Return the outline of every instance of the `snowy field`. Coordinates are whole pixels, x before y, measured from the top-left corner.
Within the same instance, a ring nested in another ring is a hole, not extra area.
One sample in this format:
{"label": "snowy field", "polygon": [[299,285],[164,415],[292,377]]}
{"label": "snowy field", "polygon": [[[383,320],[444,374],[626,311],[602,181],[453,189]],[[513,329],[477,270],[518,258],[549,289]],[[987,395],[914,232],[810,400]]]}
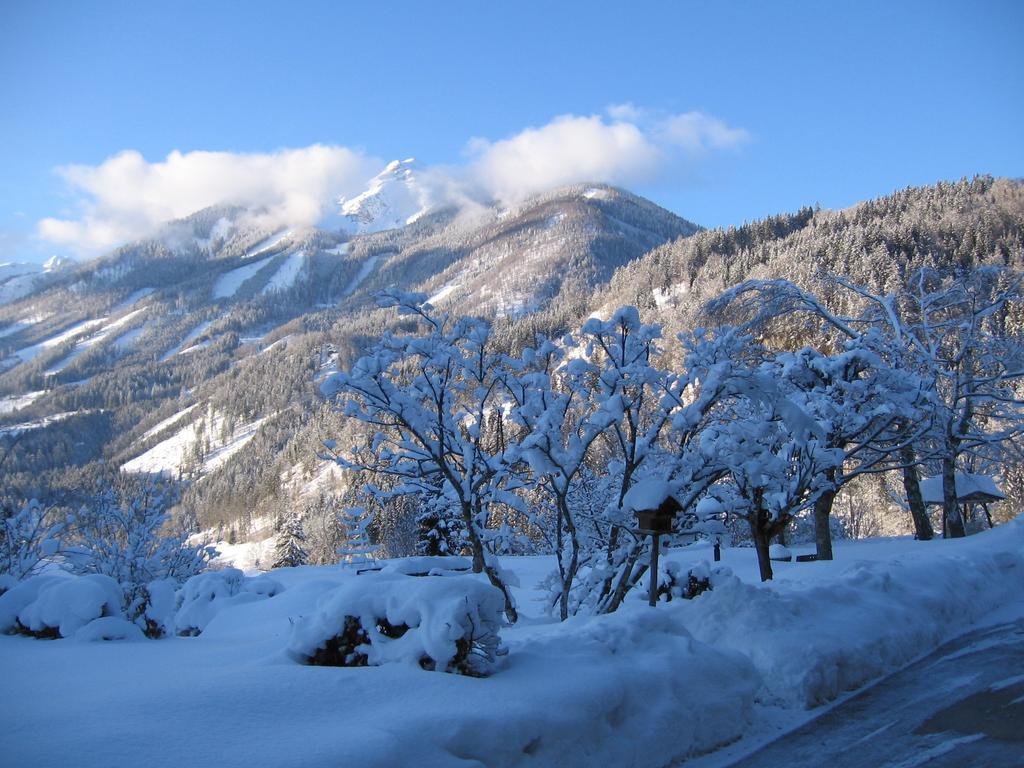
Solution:
{"label": "snowy field", "polygon": [[[449,593],[468,576],[383,577],[340,566],[280,569],[268,575],[284,589],[268,589],[266,577],[249,579],[233,597],[188,595],[176,621],[206,625],[199,636],[106,643],[0,636],[1,709],[5,764],[41,766],[180,765],[257,766],[666,766],[746,737],[729,752],[797,726],[828,702],[893,671],[994,615],[1024,611],[1024,523],[1016,521],[967,539],[921,542],[901,538],[838,543],[833,563],[776,563],[776,581],[760,585],[753,549],[727,549],[708,593],[650,608],[638,593],[611,617],[575,617],[561,624],[547,616],[537,585],[554,565],[548,557],[506,558],[502,564],[517,575],[520,622],[500,632],[507,651],[490,677],[478,678],[422,670],[399,652],[380,666],[341,668],[302,665],[294,656],[296,626],[306,627],[346,590],[370,601],[388,584],[447,583]],[[689,567],[711,558],[705,544],[668,551],[662,561]],[[12,604],[10,592],[0,598],[0,624]],[[704,754],[696,765],[717,765],[715,754]]]}

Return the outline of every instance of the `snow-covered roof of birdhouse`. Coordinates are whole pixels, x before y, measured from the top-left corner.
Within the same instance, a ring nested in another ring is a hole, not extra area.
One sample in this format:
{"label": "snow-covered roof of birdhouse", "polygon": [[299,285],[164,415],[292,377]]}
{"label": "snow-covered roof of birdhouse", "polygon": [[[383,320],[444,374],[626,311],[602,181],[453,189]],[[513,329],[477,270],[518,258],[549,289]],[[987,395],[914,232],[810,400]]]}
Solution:
{"label": "snow-covered roof of birdhouse", "polygon": [[670,484],[661,478],[649,477],[640,480],[632,486],[623,499],[623,511],[630,512],[657,510],[668,498],[674,498],[674,493]]}
{"label": "snow-covered roof of birdhouse", "polygon": [[[991,477],[984,475],[958,472],[955,477],[956,485],[957,501],[961,503],[987,503],[1005,499],[1006,495],[1001,491]],[[936,476],[921,479],[920,488],[925,504],[934,505],[941,505],[943,501],[943,485],[941,476]]]}

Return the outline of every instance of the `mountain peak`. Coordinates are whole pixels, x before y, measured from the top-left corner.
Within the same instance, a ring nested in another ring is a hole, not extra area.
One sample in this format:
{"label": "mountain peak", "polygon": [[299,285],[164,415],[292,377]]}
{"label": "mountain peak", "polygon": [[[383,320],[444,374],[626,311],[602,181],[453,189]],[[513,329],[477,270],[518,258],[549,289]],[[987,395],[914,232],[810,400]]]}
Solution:
{"label": "mountain peak", "polygon": [[383,171],[369,181],[367,189],[359,195],[351,199],[341,198],[339,202],[341,213],[359,232],[366,233],[401,227],[414,222],[430,211],[426,191],[420,183],[416,171],[416,163],[414,157],[390,162]]}

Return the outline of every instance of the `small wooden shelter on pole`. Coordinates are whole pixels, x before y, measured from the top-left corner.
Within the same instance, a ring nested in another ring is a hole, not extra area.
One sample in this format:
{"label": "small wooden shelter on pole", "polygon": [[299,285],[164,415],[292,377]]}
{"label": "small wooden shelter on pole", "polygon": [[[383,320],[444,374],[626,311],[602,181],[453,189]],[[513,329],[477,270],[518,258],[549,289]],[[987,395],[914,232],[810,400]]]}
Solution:
{"label": "small wooden shelter on pole", "polygon": [[655,478],[648,478],[637,482],[623,498],[623,509],[636,515],[638,531],[642,534],[650,534],[652,541],[649,574],[649,606],[654,607],[657,601],[660,536],[672,533],[674,519],[682,509],[668,482]]}
{"label": "small wooden shelter on pole", "polygon": [[[983,508],[990,529],[993,522],[987,505],[1007,498],[990,476],[961,472],[957,472],[955,478],[957,503],[963,508],[961,513],[966,523],[969,518],[968,511],[971,506],[977,505]],[[920,482],[920,488],[924,504],[932,506],[940,506],[944,504],[942,475],[924,478]]]}

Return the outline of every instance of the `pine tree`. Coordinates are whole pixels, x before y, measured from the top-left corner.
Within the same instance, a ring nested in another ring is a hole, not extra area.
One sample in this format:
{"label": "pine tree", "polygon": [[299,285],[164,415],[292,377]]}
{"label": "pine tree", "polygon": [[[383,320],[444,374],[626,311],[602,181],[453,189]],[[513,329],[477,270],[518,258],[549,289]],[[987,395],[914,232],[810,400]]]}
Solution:
{"label": "pine tree", "polygon": [[445,503],[443,498],[437,498],[425,502],[417,516],[417,541],[416,546],[417,554],[425,556],[459,555],[466,546],[464,529],[458,517],[458,512]]}
{"label": "pine tree", "polygon": [[278,535],[273,568],[292,567],[307,564],[308,556],[303,546],[306,538],[301,521],[297,515],[291,515],[281,526]]}

